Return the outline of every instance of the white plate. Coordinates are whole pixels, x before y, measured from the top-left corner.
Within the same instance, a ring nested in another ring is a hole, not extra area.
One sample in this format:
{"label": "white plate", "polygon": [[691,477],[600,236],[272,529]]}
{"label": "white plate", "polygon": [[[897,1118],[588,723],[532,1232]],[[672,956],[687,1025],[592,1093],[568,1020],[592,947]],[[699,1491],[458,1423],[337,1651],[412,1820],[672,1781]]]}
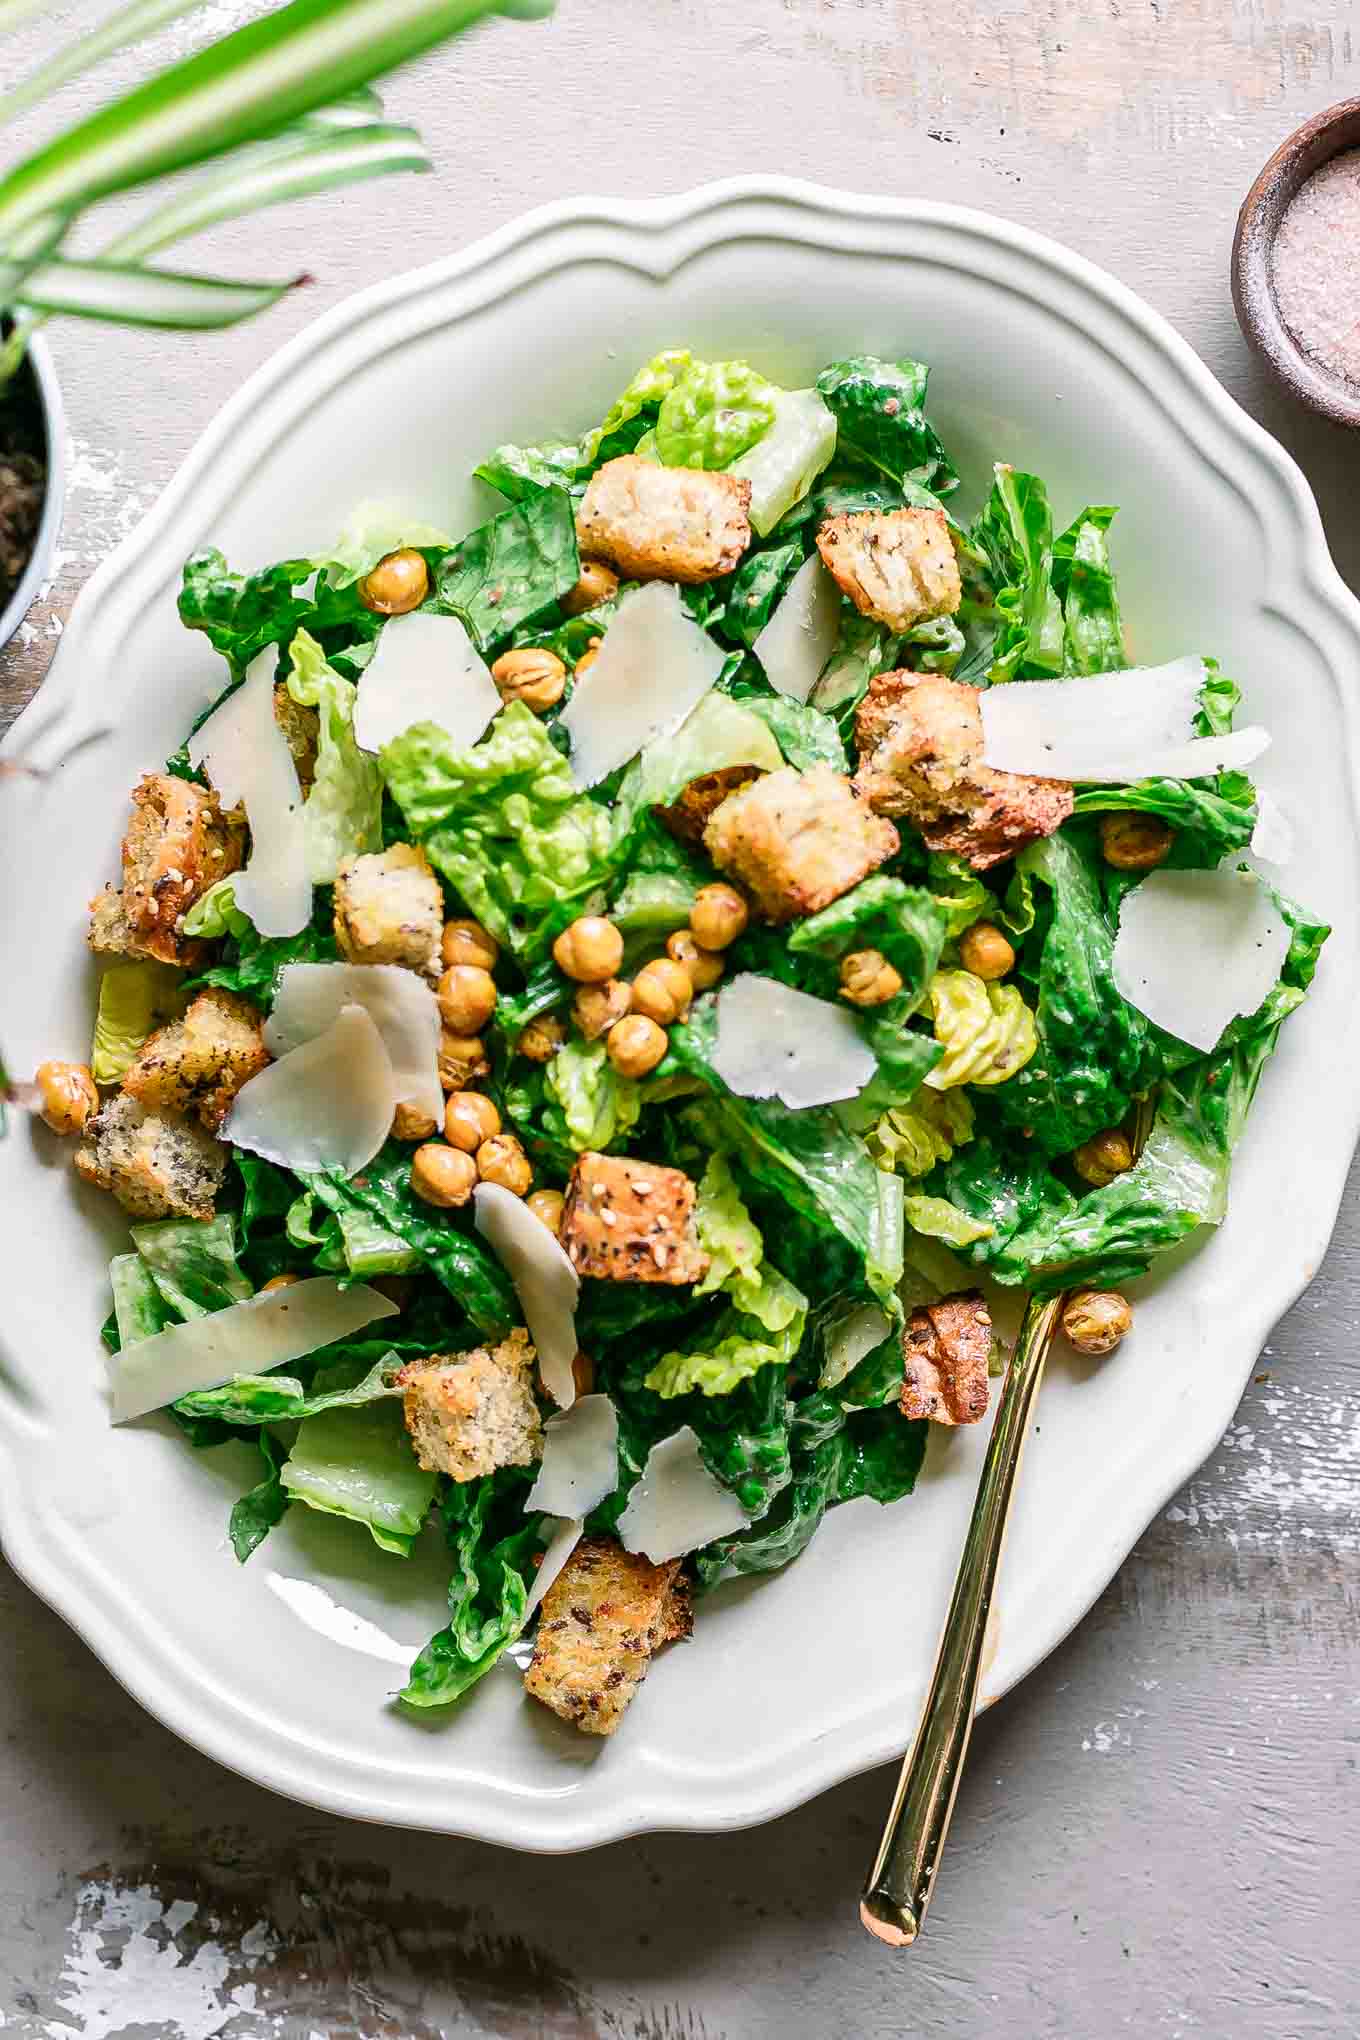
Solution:
{"label": "white plate", "polygon": [[[207,542],[247,568],[324,545],[353,501],[384,494],[457,531],[485,508],[467,473],[483,449],[595,420],[635,365],[667,343],[751,359],[788,384],[846,352],[911,353],[933,364],[931,414],[976,495],[997,456],[1045,475],[1063,519],[1086,500],[1120,502],[1114,546],[1138,659],[1216,653],[1277,737],[1262,774],[1299,830],[1290,886],[1336,924],[1314,996],[1287,1028],[1236,1166],[1229,1222],[1141,1299],[1136,1332],[1113,1361],[1050,1370],[999,1589],[999,1629],[983,1697],[991,1701],[1037,1663],[1087,1610],[1153,1514],[1219,1440],[1265,1334],[1313,1274],[1332,1228],[1360,1110],[1355,1048],[1357,845],[1352,686],[1360,656],[1360,610],[1331,569],[1312,496],[1286,456],[1221,390],[1176,333],[1121,286],[1060,246],[992,218],[932,204],[861,199],[763,179],[654,203],[555,205],[449,261],[356,297],[284,349],[229,405],[145,523],[93,579],[75,609],[51,677],[10,741],[50,776],[6,782],[0,806],[0,975],[9,1066],[86,1053],[94,971],[83,946],[83,902],[113,868],[129,787],[174,746],[221,676],[207,642],[178,628],[174,600],[182,558]],[[611,1742],[579,1738],[529,1702],[505,1666],[443,1727],[387,1707],[405,1653],[439,1623],[444,1567],[437,1553],[405,1565],[368,1548],[359,1532],[296,1509],[244,1569],[224,1544],[226,1508],[251,1468],[244,1446],[195,1456],[161,1422],[110,1431],[96,1331],[107,1307],[106,1256],[121,1232],[108,1201],[78,1189],[59,1144],[21,1126],[3,1147],[7,1222],[0,1237],[0,1520],[9,1557],[151,1711],[222,1762],[291,1796],[340,1812],[546,1850],[576,1849],[646,1828],[714,1829],[757,1822],[900,1750],[912,1732],[986,1440],[981,1430],[934,1440],[917,1495],[885,1511],[866,1501],[836,1511],[794,1567],[703,1601],[693,1644],[668,1652]]]}

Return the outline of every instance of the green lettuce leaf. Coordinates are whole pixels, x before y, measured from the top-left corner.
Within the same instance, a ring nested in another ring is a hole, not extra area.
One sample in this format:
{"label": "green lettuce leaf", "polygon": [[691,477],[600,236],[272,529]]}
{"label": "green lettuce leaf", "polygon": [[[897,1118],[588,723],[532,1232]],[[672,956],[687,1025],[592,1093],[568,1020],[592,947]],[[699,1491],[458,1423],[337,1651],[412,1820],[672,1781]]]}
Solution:
{"label": "green lettuce leaf", "polygon": [[1012,1083],[1036,1054],[1038,1043],[1035,1019],[1016,985],[985,981],[963,968],[935,972],[929,992],[935,1035],[945,1053],[924,1078],[929,1087],[943,1091],[964,1083],[987,1087]]}
{"label": "green lettuce leaf", "polygon": [[1107,533],[1117,510],[1109,506],[1086,506],[1068,528],[1054,540],[1052,551],[1052,582],[1055,595],[1062,604],[1065,634],[1064,671],[1077,674],[1094,674],[1122,668],[1127,664],[1116,584],[1111,565]]}
{"label": "green lettuce leaf", "polygon": [[733,697],[742,707],[762,720],[775,738],[784,761],[801,771],[823,763],[844,774],[849,768],[845,746],[836,722],[819,709],[779,693],[761,694],[742,692]]}
{"label": "green lettuce leaf", "polygon": [[281,1476],[288,1452],[263,1426],[257,1433],[257,1443],[265,1470],[262,1479],[238,1499],[229,1514],[229,1536],[238,1562],[245,1563],[272,1529],[281,1521],[289,1506],[290,1498],[284,1489]]}
{"label": "green lettuce leaf", "polygon": [[589,1043],[572,1035],[544,1067],[544,1090],[560,1107],[568,1145],[578,1152],[607,1150],[611,1143],[634,1126],[642,1108],[638,1081],[620,1076],[608,1059],[604,1039]]}
{"label": "green lettuce leaf", "polygon": [[925,1175],[973,1137],[974,1110],[964,1089],[938,1091],[923,1086],[908,1104],[884,1111],[866,1137],[869,1148],[879,1166],[909,1179]]}
{"label": "green lettuce leaf", "polygon": [[840,458],[855,457],[896,483],[913,482],[942,495],[956,487],[958,477],[940,441],[926,417],[924,407],[929,370],[924,364],[905,359],[893,362],[862,355],[831,364],[818,375],[816,386],[836,420]]}
{"label": "green lettuce leaf", "polygon": [[988,677],[995,683],[1017,678],[1060,675],[1064,670],[1066,637],[1063,610],[1053,586],[1053,540],[1051,512],[1044,483],[1038,477],[998,464],[989,498],[970,530],[970,540],[986,558],[995,586],[996,628]]}
{"label": "green lettuce leaf", "polygon": [[440,1506],[443,1528],[455,1564],[449,1587],[450,1622],[417,1655],[400,1698],[409,1706],[429,1709],[454,1702],[488,1671],[523,1628],[529,1588],[536,1561],[546,1545],[543,1516],[524,1513],[525,1500],[536,1469],[506,1468],[477,1481],[450,1484]]}
{"label": "green lettuce leaf", "polygon": [[218,1311],[253,1295],[253,1286],[238,1267],[235,1217],[224,1212],[207,1221],[171,1220],[132,1227],[132,1240],[162,1296],[180,1318],[186,1320]]}
{"label": "green lettuce leaf", "polygon": [[460,618],[479,649],[486,655],[499,648],[516,629],[548,610],[575,585],[580,573],[572,499],[564,489],[552,487],[537,490],[464,537],[442,560],[437,575],[438,606]]}
{"label": "green lettuce leaf", "polygon": [[100,978],[98,1005],[91,1055],[91,1070],[97,1085],[119,1084],[149,1036],[159,1027],[180,1016],[187,1003],[181,992],[182,973],[174,967],[151,960],[108,965]]}
{"label": "green lettuce leaf", "polygon": [[166,1299],[155,1279],[148,1263],[138,1252],[113,1257],[109,1269],[117,1337],[116,1351],[153,1336],[180,1319],[180,1314]]}
{"label": "green lettuce leaf", "polygon": [[745,362],[729,361],[717,363],[692,362],[674,381],[660,401],[654,429],[657,454],[664,465],[704,469],[724,469],[755,444],[775,421],[774,388]]}
{"label": "green lettuce leaf", "polygon": [[337,962],[339,953],[334,937],[332,892],[329,887],[315,890],[312,922],[295,937],[261,937],[246,917],[227,913],[228,938],[222,960],[185,985],[186,991],[193,992],[208,984],[241,994],[267,1011],[273,1005],[281,972],[291,962]]}
{"label": "green lettuce leaf", "polygon": [[737,765],[752,765],[761,770],[777,770],[783,761],[780,746],[752,699],[736,700],[716,687],[703,697],[675,732],[646,746],[624,771],[613,808],[612,835],[615,859],[626,855],[640,816],[650,807],[672,803],[692,779]]}
{"label": "green lettuce leaf", "polygon": [[[438,1476],[420,1467],[400,1409],[393,1400],[381,1399],[353,1407],[334,1405],[304,1419],[279,1478],[288,1497],[322,1513],[337,1515],[364,1525],[380,1548],[405,1557],[421,1528],[435,1494]],[[314,1394],[323,1395],[355,1385],[353,1363],[341,1363],[335,1367],[318,1369],[313,1384]]]}
{"label": "green lettuce leaf", "polygon": [[238,874],[230,874],[214,882],[192,906],[184,918],[183,933],[195,939],[217,940],[229,935],[235,938],[255,935],[254,924],[245,912],[237,908],[235,895]]}
{"label": "green lettuce leaf", "polygon": [[914,1232],[955,1247],[962,1247],[990,1237],[992,1228],[987,1223],[964,1211],[946,1199],[932,1196],[908,1194],[904,1201],[904,1213],[907,1226]]}
{"label": "green lettuce leaf", "polygon": [[358,688],[329,665],[318,642],[300,629],[291,642],[287,689],[294,702],[318,710],[318,748],[314,779],[302,809],[309,873],[313,885],[333,883],[345,859],[382,848],[382,780],[376,760],[359,748],[352,728]]}
{"label": "green lettuce leaf", "polygon": [[[877,948],[902,977],[908,1013],[914,1010],[924,998],[936,973],[947,927],[947,918],[929,892],[880,873],[865,879],[827,907],[794,924],[786,944],[793,957],[813,957],[830,966],[837,966],[848,953],[867,948]],[[834,984],[824,988],[835,997]]]}
{"label": "green lettuce leaf", "polygon": [[385,556],[397,550],[444,551],[453,546],[454,540],[441,530],[402,513],[386,502],[364,501],[352,511],[330,553],[317,562],[324,567],[332,586],[344,588],[368,575]]}
{"label": "green lettuce leaf", "polygon": [[355,585],[335,586],[317,575],[318,561],[307,559],[285,560],[246,577],[233,572],[219,550],[206,549],[190,557],[184,569],[178,614],[187,628],[202,631],[230,665],[238,681],[255,656],[271,644],[282,649],[291,643],[299,629],[306,629],[330,659],[363,646],[365,653],[382,626],[383,618],[364,608]]}
{"label": "green lettuce leaf", "polygon": [[752,483],[748,517],[757,536],[766,537],[804,496],[835,455],[837,436],[836,417],[816,389],[789,391],[771,386],[774,419],[752,447],[731,464],[731,473]]}
{"label": "green lettuce leaf", "polygon": [[785,545],[772,544],[747,553],[731,578],[726,603],[721,614],[722,631],[735,643],[752,648],[805,559],[801,541],[795,540]]}
{"label": "green lettuce leaf", "polygon": [[[261,1376],[238,1376],[220,1388],[183,1396],[174,1407],[182,1415],[217,1419],[241,1427],[312,1417],[334,1409],[360,1408],[377,1401],[395,1398],[403,1392],[391,1380],[402,1359],[395,1351],[388,1350],[361,1379],[309,1394],[301,1379],[278,1373]],[[335,1375],[339,1369],[318,1369],[323,1375]]]}
{"label": "green lettuce leaf", "polygon": [[416,725],[387,746],[380,757],[383,775],[410,832],[476,917],[502,942],[522,956],[539,956],[572,914],[570,909],[601,884],[609,871],[610,811],[577,790],[567,759],[554,747],[548,729],[524,703],[512,702],[498,714],[486,736],[475,746],[459,751],[435,724]]}

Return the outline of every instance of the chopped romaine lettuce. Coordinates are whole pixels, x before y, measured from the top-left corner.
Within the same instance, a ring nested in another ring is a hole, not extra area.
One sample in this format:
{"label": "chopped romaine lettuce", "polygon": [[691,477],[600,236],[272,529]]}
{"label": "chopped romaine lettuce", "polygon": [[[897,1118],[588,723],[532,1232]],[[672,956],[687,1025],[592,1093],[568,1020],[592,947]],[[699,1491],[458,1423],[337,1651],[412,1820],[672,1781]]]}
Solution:
{"label": "chopped romaine lettuce", "polygon": [[151,960],[108,965],[101,977],[91,1057],[91,1071],[97,1084],[116,1084],[123,1078],[143,1044],[158,1027],[180,1016],[187,1002],[181,991],[182,973],[174,967]]}
{"label": "chopped romaine lettuce", "polygon": [[445,551],[455,542],[442,530],[409,516],[388,503],[369,501],[355,507],[330,552],[317,563],[325,567],[331,584],[342,589],[366,576],[387,555],[398,550]]}
{"label": "chopped romaine lettuce", "polygon": [[817,388],[833,415],[838,431],[837,450],[841,460],[856,459],[896,483],[913,482],[938,494],[946,494],[959,480],[939,439],[926,417],[924,406],[929,371],[925,365],[910,360],[888,361],[871,356],[858,356],[828,366],[817,377]]}
{"label": "chopped romaine lettuce", "polygon": [[544,1068],[544,1088],[560,1108],[567,1144],[576,1151],[605,1151],[621,1133],[626,1133],[635,1125],[642,1107],[638,1081],[620,1075],[609,1060],[603,1038],[590,1044],[574,1036],[568,1039]]}
{"label": "chopped romaine lettuce", "polygon": [[743,361],[714,363],[692,362],[661,398],[654,429],[657,454],[663,465],[707,469],[725,469],[763,437],[775,419],[774,387]]}
{"label": "chopped romaine lettuce", "polygon": [[530,494],[462,539],[442,560],[436,577],[439,607],[459,617],[482,654],[499,648],[518,628],[547,611],[576,584],[580,574],[573,502],[565,490],[551,486]]}
{"label": "chopped romaine lettuce", "polygon": [[291,642],[287,689],[294,702],[318,711],[318,746],[314,780],[303,804],[309,875],[314,885],[332,883],[345,859],[382,849],[382,781],[376,761],[358,747],[352,728],[358,688],[329,665],[318,642],[301,629]]}
{"label": "chopped romaine lettuce", "polygon": [[[279,1478],[288,1497],[322,1513],[342,1516],[365,1526],[380,1549],[407,1556],[425,1520],[437,1486],[437,1475],[420,1468],[399,1407],[384,1397],[355,1406],[331,1405],[304,1419]],[[313,1392],[321,1396],[352,1385],[353,1366],[346,1364],[317,1370]]]}

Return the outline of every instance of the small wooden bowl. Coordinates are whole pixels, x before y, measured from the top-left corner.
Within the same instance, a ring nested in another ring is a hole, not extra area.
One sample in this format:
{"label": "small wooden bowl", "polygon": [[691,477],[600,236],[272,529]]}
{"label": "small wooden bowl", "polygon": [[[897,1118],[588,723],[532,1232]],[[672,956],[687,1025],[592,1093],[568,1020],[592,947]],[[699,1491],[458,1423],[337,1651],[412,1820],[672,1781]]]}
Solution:
{"label": "small wooden bowl", "polygon": [[1286,391],[1309,408],[1343,425],[1360,428],[1360,393],[1329,373],[1297,344],[1280,316],[1271,281],[1271,259],[1276,234],[1286,208],[1305,181],[1335,154],[1360,145],[1360,98],[1349,99],[1313,117],[1275,151],[1253,184],[1240,210],[1233,244],[1231,274],[1234,304],[1242,332]]}

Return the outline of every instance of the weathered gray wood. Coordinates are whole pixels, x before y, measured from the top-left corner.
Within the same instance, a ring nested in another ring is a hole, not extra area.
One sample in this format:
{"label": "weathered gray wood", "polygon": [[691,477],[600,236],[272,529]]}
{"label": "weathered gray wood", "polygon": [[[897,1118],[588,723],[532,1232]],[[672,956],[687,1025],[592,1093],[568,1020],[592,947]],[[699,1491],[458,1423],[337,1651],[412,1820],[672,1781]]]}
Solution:
{"label": "weathered gray wood", "polygon": [[[1353,1353],[1360,1313],[1360,1227],[1352,1194],[1318,1283],[1271,1339],[1224,1447],[1156,1524],[1075,1638],[981,1725],[925,1942],[897,1959],[862,1938],[852,1902],[891,1788],[886,1773],[858,1781],[752,1836],[644,1839],[568,1864],[323,1820],[238,1783],[142,1716],[69,1632],[9,1576],[2,1591],[0,2014],[14,2035],[360,2035],[638,2036],[638,2040],[787,2040],[787,2036],[1206,2036],[1219,2040],[1348,2035],[1360,2022],[1354,1942],[1360,1445]],[[52,588],[0,665],[0,699],[12,709],[38,685],[75,590],[166,481],[218,404],[290,332],[355,286],[426,259],[564,190],[664,191],[757,166],[983,205],[1056,234],[1117,272],[1173,319],[1229,387],[1297,454],[1315,486],[1342,570],[1360,581],[1354,442],[1277,402],[1247,358],[1227,298],[1226,261],[1236,203],[1267,152],[1307,113],[1358,90],[1352,4],[1321,0],[1303,15],[1270,0],[1038,0],[1002,8],[989,0],[563,0],[551,27],[500,26],[390,86],[389,105],[423,124],[441,165],[438,178],[368,188],[217,235],[206,257],[280,275],[305,266],[320,280],[264,322],[217,338],[136,337],[69,325],[55,332],[76,447],[69,515]],[[69,12],[15,40],[30,55],[76,29]],[[205,17],[216,31],[253,10],[218,0]],[[187,48],[192,22],[161,39]]]}

